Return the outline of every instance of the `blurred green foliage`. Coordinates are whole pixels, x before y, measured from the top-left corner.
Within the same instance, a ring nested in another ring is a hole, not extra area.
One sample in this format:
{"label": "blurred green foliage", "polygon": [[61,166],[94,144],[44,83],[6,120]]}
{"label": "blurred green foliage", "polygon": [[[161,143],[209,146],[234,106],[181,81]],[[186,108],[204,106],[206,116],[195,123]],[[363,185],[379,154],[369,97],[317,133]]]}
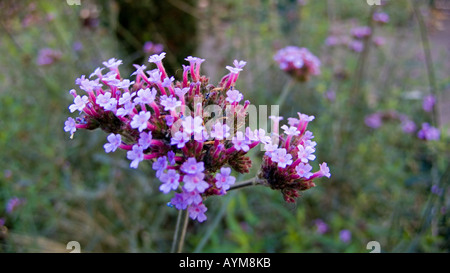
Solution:
{"label": "blurred green foliage", "polygon": [[[5,218],[5,229],[0,234],[0,252],[66,251],[66,243],[73,240],[79,241],[83,252],[168,252],[170,248],[177,212],[165,205],[170,199],[158,191],[158,183],[149,164],[141,164],[138,170],[131,170],[124,151],[106,155],[103,149],[106,133],[79,131],[72,140],[62,129],[72,97],[67,93],[80,75],[88,75],[105,60],[113,57],[125,60],[120,72],[129,75],[135,62],[146,57],[139,47],[146,39],[163,43],[175,56],[169,66],[179,65],[181,55],[205,57],[204,72],[216,83],[235,58],[248,61],[236,87],[255,105],[272,105],[290,78],[279,69],[272,58],[277,49],[289,45],[307,47],[322,60],[322,74],[305,84],[296,83],[281,112],[284,117],[295,116],[298,111],[317,117],[309,126],[318,144],[316,164],[328,161],[332,174],[331,180],[322,179],[293,204],[284,203],[281,194],[260,186],[238,190],[220,198],[213,197],[206,201],[208,222],[189,224],[185,252],[367,252],[366,243],[379,240],[383,252],[449,252],[450,244],[448,185],[450,181],[448,125],[441,130],[441,141],[428,143],[402,132],[397,122],[389,122],[375,130],[364,125],[364,116],[379,110],[395,110],[408,115],[418,124],[431,121],[431,117],[421,109],[421,100],[407,97],[413,90],[428,92],[426,71],[418,28],[409,1],[392,1],[381,9],[390,15],[390,24],[376,27],[376,33],[386,38],[386,44],[380,48],[372,47],[367,57],[364,78],[358,91],[366,98],[357,112],[349,99],[360,54],[341,48],[331,48],[324,45],[325,39],[334,32],[349,33],[352,26],[367,24],[370,8],[365,3],[352,0],[328,1],[261,0],[239,1],[228,0],[164,1],[167,6],[152,6],[152,0],[135,6],[131,1],[82,1],[82,6],[69,6],[63,1],[5,1],[1,3],[0,66],[0,206],[5,206],[14,195],[27,201],[10,214],[0,208],[0,218]],[[439,90],[443,90],[450,85],[444,57],[435,60]],[[42,48],[50,48],[62,54],[51,64],[42,67],[36,61]],[[239,176],[238,180],[249,178],[258,171],[261,153],[253,153],[254,163],[250,176]],[[352,237],[347,243],[340,239],[341,230],[350,230]],[[318,233],[316,219],[321,219],[328,227],[326,232]],[[336,92],[334,101],[324,98],[328,91]],[[431,191],[432,185],[438,185],[442,192],[439,196]],[[140,7],[140,16],[125,16]],[[171,40],[169,33],[179,33],[180,37]],[[168,23],[175,15],[181,22]],[[191,31],[181,35],[185,26]]]}

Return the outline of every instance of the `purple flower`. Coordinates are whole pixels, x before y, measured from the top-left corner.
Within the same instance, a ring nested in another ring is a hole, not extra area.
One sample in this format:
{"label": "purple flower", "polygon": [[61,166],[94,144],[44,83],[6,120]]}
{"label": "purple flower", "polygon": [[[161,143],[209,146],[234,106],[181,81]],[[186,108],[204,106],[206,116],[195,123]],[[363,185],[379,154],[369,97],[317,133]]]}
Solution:
{"label": "purple flower", "polygon": [[188,141],[189,143],[190,137],[186,132],[177,131],[171,139],[171,145],[177,145],[177,148],[183,148]]}
{"label": "purple flower", "polygon": [[380,36],[377,36],[373,38],[373,42],[376,46],[380,47],[378,46],[382,46],[386,43],[386,39],[385,38]]}
{"label": "purple flower", "polygon": [[310,122],[314,120],[315,118],[315,116],[311,115],[310,117],[309,115],[298,112],[297,113],[299,117],[299,120],[302,122]]}
{"label": "purple flower", "polygon": [[215,176],[216,180],[216,187],[220,189],[227,190],[235,183],[236,178],[230,175],[231,173],[231,168],[226,167],[222,167],[219,174],[218,172]]}
{"label": "purple flower", "polygon": [[271,160],[278,163],[278,167],[282,168],[286,168],[286,166],[291,165],[293,161],[292,159],[292,155],[288,153],[287,153],[286,149],[282,148],[280,148],[271,153]]}
{"label": "purple flower", "polygon": [[112,70],[113,69],[117,69],[119,65],[123,64],[122,63],[122,60],[117,60],[114,58],[110,58],[112,59],[107,60],[109,61],[103,62],[103,64],[106,68],[107,67]]}
{"label": "purple flower", "polygon": [[298,145],[297,147],[299,151],[298,152],[298,158],[301,159],[301,162],[306,163],[308,163],[308,161],[312,161],[315,160],[316,156],[312,154],[315,152],[315,149],[310,146],[306,146],[306,147],[302,145]]}
{"label": "purple flower", "polygon": [[144,43],[143,48],[144,53],[158,53],[162,52],[163,48],[163,46],[162,44],[154,43],[150,41],[148,41]]}
{"label": "purple flower", "polygon": [[170,151],[167,153],[167,157],[170,165],[175,165],[176,161],[175,160],[175,153],[173,151]]}
{"label": "purple flower", "polygon": [[226,92],[227,96],[226,101],[230,102],[231,103],[239,103],[243,98],[243,96],[238,90],[234,89],[235,90],[230,90]]}
{"label": "purple flower", "polygon": [[70,133],[72,136],[77,129],[76,126],[76,124],[75,120],[71,117],[70,117],[65,121],[65,125],[64,130],[66,132],[70,132]]}
{"label": "purple flower", "polygon": [[316,227],[317,229],[317,233],[322,234],[326,233],[327,231],[328,233],[329,228],[327,224],[322,220],[320,219],[316,219],[318,220],[315,220]]}
{"label": "purple flower", "polygon": [[149,89],[151,88],[147,88],[145,89],[141,89],[137,92],[137,96],[134,100],[135,103],[151,104],[155,99],[157,92],[155,88]]}
{"label": "purple flower", "polygon": [[199,204],[193,205],[191,205],[188,209],[189,215],[191,219],[195,220],[195,218],[198,222],[202,222],[206,220],[207,218],[208,217],[204,214],[207,210],[206,206],[202,203]]}
{"label": "purple flower", "polygon": [[110,97],[112,96],[111,92],[105,92],[105,94],[100,94],[97,96],[96,103],[100,106],[104,108],[109,106],[110,102],[111,99],[115,99]]}
{"label": "purple flower", "polygon": [[285,134],[288,135],[296,136],[300,134],[300,132],[296,127],[292,126],[288,127],[287,125],[284,125],[280,128],[283,129]]}
{"label": "purple flower", "polygon": [[153,70],[146,72],[150,75],[149,76],[148,80],[152,83],[157,83],[161,82],[161,77],[162,73],[157,69],[153,69]]}
{"label": "purple flower", "polygon": [[331,177],[329,176],[331,176],[329,167],[328,167],[326,162],[321,163],[323,164],[319,164],[320,170],[321,175],[326,177],[329,178]]}
{"label": "purple flower", "polygon": [[363,42],[357,40],[353,40],[355,41],[351,41],[348,45],[348,48],[352,51],[359,53],[363,51],[364,47],[364,46]]}
{"label": "purple flower", "polygon": [[131,102],[133,97],[136,93],[136,92],[131,93],[127,92],[124,92],[120,98],[119,99],[119,105],[123,105],[129,102]]}
{"label": "purple flower", "polygon": [[439,129],[432,126],[428,123],[423,123],[422,126],[421,130],[418,132],[418,136],[420,139],[427,140],[439,140],[440,136],[440,132]]}
{"label": "purple flower", "polygon": [[356,38],[359,39],[360,39],[370,36],[372,32],[371,28],[367,26],[357,26],[359,27],[354,27],[351,31],[351,35]]}
{"label": "purple flower", "polygon": [[432,185],[431,190],[432,193],[439,196],[442,195],[443,191],[443,188],[440,188],[438,185],[434,184],[436,185]]}
{"label": "purple flower", "polygon": [[136,82],[132,81],[128,80],[129,79],[125,79],[123,80],[117,84],[117,87],[123,89],[128,89],[130,85],[132,85]]}
{"label": "purple flower", "polygon": [[298,175],[303,178],[308,179],[312,176],[311,169],[312,171],[312,166],[306,163],[301,163],[295,167],[295,169]]}
{"label": "purple flower", "polygon": [[24,199],[21,199],[17,197],[13,197],[9,199],[6,205],[6,212],[9,214],[13,212],[17,207],[21,205],[25,202]]}
{"label": "purple flower", "polygon": [[250,148],[248,145],[248,143],[243,134],[240,130],[236,134],[236,136],[232,138],[232,142],[234,145],[233,147],[238,151],[243,150],[241,151],[248,152]]}
{"label": "purple flower", "polygon": [[200,193],[198,191],[194,190],[193,191],[187,192],[188,191],[183,191],[182,195],[183,199],[186,204],[187,205],[196,204],[200,204],[202,201],[203,200]]}
{"label": "purple flower", "polygon": [[275,54],[273,58],[278,64],[281,69],[287,72],[295,75],[306,80],[309,74],[312,75],[316,75],[320,74],[320,67],[321,63],[319,59],[311,53],[308,49],[304,48],[300,48],[295,46],[288,46],[281,49]]}
{"label": "purple flower", "polygon": [[199,162],[197,163],[196,159],[194,157],[190,157],[182,164],[180,170],[187,174],[195,174],[202,173],[204,170],[204,164],[203,162]]}
{"label": "purple flower", "polygon": [[383,12],[378,12],[374,13],[372,18],[373,20],[374,21],[380,23],[388,23],[389,21],[389,15]]}
{"label": "purple flower", "polygon": [[195,116],[197,117],[193,118],[190,116],[187,117],[182,120],[183,131],[190,135],[194,133],[202,133],[203,129],[204,129],[203,124],[203,119],[199,116]]}
{"label": "purple flower", "polygon": [[152,163],[152,169],[156,171],[156,177],[161,178],[159,177],[163,174],[164,170],[166,170],[168,165],[167,158],[166,156],[160,156],[162,157],[158,157],[156,161]]}
{"label": "purple flower", "polygon": [[218,122],[212,126],[210,135],[211,135],[212,138],[219,140],[223,140],[229,137],[230,135],[230,127],[227,125],[220,122]]}
{"label": "purple flower", "polygon": [[350,242],[352,235],[350,231],[346,229],[342,230],[341,230],[339,234],[339,237],[342,242],[346,243]]}
{"label": "purple flower", "polygon": [[136,144],[132,146],[132,150],[131,150],[127,152],[127,158],[133,161],[130,163],[130,167],[136,169],[141,161],[143,161],[144,157],[143,150],[139,145]]}
{"label": "purple flower", "polygon": [[180,176],[176,171],[171,169],[166,173],[162,173],[159,178],[163,184],[159,187],[160,191],[166,194],[168,194],[171,190],[175,190],[178,188],[179,184],[179,180]]}
{"label": "purple flower", "polygon": [[435,96],[431,95],[428,95],[423,98],[423,102],[422,106],[425,112],[431,112],[432,111],[435,104],[436,100]]}
{"label": "purple flower", "polygon": [[117,116],[121,116],[130,115],[133,111],[134,108],[135,110],[135,106],[130,100],[123,105],[123,107],[118,108],[116,114]]}
{"label": "purple flower", "polygon": [[236,67],[226,66],[227,71],[228,70],[233,74],[237,74],[241,71],[243,70],[243,69]]}
{"label": "purple flower", "polygon": [[194,174],[188,174],[184,175],[183,180],[184,184],[183,188],[188,192],[196,190],[200,193],[203,193],[206,189],[210,187],[210,186],[207,182],[203,180],[205,176],[205,174],[201,172],[198,172]]}
{"label": "purple flower", "polygon": [[114,152],[121,144],[121,135],[112,133],[107,137],[108,143],[104,144],[104,148],[106,153]]}
{"label": "purple flower", "polygon": [[268,144],[271,143],[271,139],[270,137],[265,135],[266,133],[264,129],[255,129],[254,134],[254,135],[258,140],[259,141],[264,144]]}
{"label": "purple flower", "polygon": [[172,82],[176,79],[173,76],[169,78],[164,78],[164,80],[163,80],[161,85],[164,87],[169,88],[167,87],[171,86]]}
{"label": "purple flower", "polygon": [[181,99],[182,97],[183,99],[185,95],[190,89],[189,87],[181,88],[175,87],[174,90],[175,94]]}
{"label": "purple flower", "polygon": [[156,64],[157,63],[161,62],[165,57],[166,53],[164,52],[163,52],[158,55],[158,54],[151,55],[148,60],[148,61]]}
{"label": "purple flower", "polygon": [[147,128],[147,123],[150,118],[151,115],[150,112],[142,111],[137,115],[133,116],[133,118],[130,124],[132,128],[137,129],[141,132],[145,129]]}
{"label": "purple flower", "polygon": [[184,198],[184,194],[182,193],[175,193],[174,197],[171,199],[170,204],[179,210],[183,210],[187,208],[188,205]]}
{"label": "purple flower", "polygon": [[37,63],[37,65],[42,66],[51,65],[62,57],[62,53],[59,51],[48,48],[44,48],[39,51],[38,56],[36,61]]}
{"label": "purple flower", "polygon": [[171,94],[168,98],[166,95],[162,95],[160,99],[161,101],[161,105],[164,106],[164,110],[167,111],[175,111],[175,109],[179,106],[181,106],[181,101],[179,101],[174,97]]}
{"label": "purple flower", "polygon": [[401,121],[401,127],[404,132],[407,133],[411,134],[412,133],[415,131],[417,126],[416,125],[412,120],[408,119],[405,119]]}
{"label": "purple flower", "polygon": [[247,62],[243,61],[244,60],[238,61],[239,60],[234,60],[233,63],[234,64],[236,68],[240,68],[241,69],[245,66]]}
{"label": "purple flower", "polygon": [[144,65],[140,65],[134,64],[132,65],[136,68],[135,72],[134,72],[129,76],[144,74],[144,70],[148,67]]}
{"label": "purple flower", "polygon": [[175,120],[175,118],[171,115],[167,115],[166,114],[165,119],[167,126],[170,126],[168,127],[172,126]]}
{"label": "purple flower", "polygon": [[144,150],[150,147],[152,139],[152,133],[150,130],[147,134],[147,132],[141,132],[139,138],[138,143]]}
{"label": "purple flower", "polygon": [[369,127],[370,127],[374,129],[379,128],[382,124],[382,115],[379,113],[374,113],[365,117],[365,124]]}
{"label": "purple flower", "polygon": [[74,104],[70,105],[69,108],[70,112],[72,113],[77,110],[78,110],[81,112],[82,112],[88,102],[88,97],[86,96],[80,97],[82,96],[78,96],[80,95],[76,96],[74,100]]}

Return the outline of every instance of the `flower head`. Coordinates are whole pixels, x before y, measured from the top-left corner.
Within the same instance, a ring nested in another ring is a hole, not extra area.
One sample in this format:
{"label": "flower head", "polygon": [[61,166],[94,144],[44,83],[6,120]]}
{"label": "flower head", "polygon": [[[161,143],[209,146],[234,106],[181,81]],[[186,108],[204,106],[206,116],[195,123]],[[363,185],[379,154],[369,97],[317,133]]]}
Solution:
{"label": "flower head", "polygon": [[232,90],[226,92],[227,96],[226,101],[230,102],[231,103],[238,103],[243,99],[243,95],[237,90],[236,89]]}
{"label": "flower head", "polygon": [[421,139],[429,141],[432,140],[439,140],[440,136],[440,132],[439,129],[432,126],[428,123],[423,123],[422,126],[421,130],[418,132],[417,136]]}
{"label": "flower head", "polygon": [[112,133],[107,137],[108,143],[105,144],[104,147],[106,153],[114,152],[120,146],[121,142],[121,135]]}
{"label": "flower head", "polygon": [[158,63],[162,61],[165,57],[166,54],[167,53],[163,52],[158,55],[158,54],[151,55],[148,60],[150,62],[154,63]]}
{"label": "flower head", "polygon": [[307,81],[310,75],[316,75],[320,74],[320,60],[315,56],[306,48],[301,48],[294,46],[288,46],[281,49],[274,55],[274,59],[278,64],[281,69],[293,76],[300,81]]}
{"label": "flower head", "polygon": [[[207,220],[205,200],[210,196],[226,194],[236,180],[232,172],[243,174],[251,171],[252,161],[247,153],[261,143],[265,150],[258,178],[261,183],[281,192],[289,203],[298,196],[297,192],[308,189],[314,186],[313,180],[324,176],[329,177],[329,170],[326,165],[321,165],[320,170],[312,173],[312,167],[307,163],[315,158],[313,154],[317,143],[310,140],[314,137],[311,132],[306,130],[308,124],[315,117],[299,114],[299,118],[289,118],[289,124],[282,127],[283,133],[278,132],[279,122],[284,118],[270,116],[274,124],[270,133],[260,128],[250,128],[240,121],[247,115],[246,110],[250,103],[247,99],[241,108],[239,104],[245,96],[233,87],[247,62],[234,60],[232,66],[226,66],[227,72],[216,85],[211,84],[208,77],[200,74],[200,66],[205,60],[197,57],[187,56],[188,65],[183,67],[182,78],[178,82],[173,76],[169,76],[162,65],[166,52],[156,53],[148,58],[158,67],[146,72],[146,65],[133,65],[136,69],[131,79],[123,78],[118,68],[122,61],[112,58],[102,64],[111,70],[103,75],[102,68],[97,68],[89,77],[97,77],[94,81],[82,76],[74,82],[88,95],[78,95],[74,88],[70,92],[74,99],[69,108],[70,112],[81,111],[80,116],[75,119],[70,117],[65,121],[64,130],[72,135],[78,129],[101,129],[107,133],[107,143],[102,146],[107,154],[118,149],[126,150],[126,156],[130,161],[130,168],[138,168],[141,162],[150,163],[160,181],[159,190],[165,194],[173,194],[169,204],[176,209],[187,209],[191,218],[201,222]],[[297,76],[317,75],[320,61],[303,48],[298,54],[301,61],[286,55],[286,69],[297,69]],[[237,120],[237,124],[228,123],[228,118],[216,117],[216,112],[211,113],[209,108],[217,105],[230,108]]]}
{"label": "flower head", "polygon": [[227,190],[231,187],[230,186],[234,184],[236,179],[235,177],[231,176],[231,168],[226,167],[222,167],[219,173],[217,173],[215,177],[217,181],[216,182],[215,184],[217,188],[225,190]]}
{"label": "flower head", "polygon": [[139,130],[139,132],[141,132],[145,129],[147,128],[147,123],[150,118],[151,114],[150,112],[142,111],[137,115],[135,115],[132,119],[131,124],[130,122],[131,127]]}
{"label": "flower head", "polygon": [[187,174],[195,174],[202,173],[204,170],[204,163],[202,162],[197,162],[195,158],[194,157],[190,157],[182,164],[180,170]]}
{"label": "flower head", "polygon": [[80,95],[76,96],[74,100],[74,104],[70,105],[69,108],[70,112],[73,112],[77,110],[80,112],[82,112],[88,102],[88,97],[86,96],[81,97],[82,96],[78,96]]}
{"label": "flower head", "polygon": [[175,111],[175,109],[179,106],[181,106],[181,101],[179,101],[174,97],[171,94],[168,98],[165,94],[164,96],[161,96],[161,106],[162,104],[164,106],[164,110],[169,111]]}
{"label": "flower head", "polygon": [[136,169],[138,166],[140,162],[144,160],[143,148],[136,144],[132,146],[132,150],[128,151],[127,154],[127,158],[133,162],[130,163],[130,167]]}
{"label": "flower head", "polygon": [[179,184],[180,175],[174,170],[170,169],[167,173],[162,173],[159,177],[162,183],[160,187],[159,188],[163,193],[168,194],[171,190],[175,190],[178,188]]}

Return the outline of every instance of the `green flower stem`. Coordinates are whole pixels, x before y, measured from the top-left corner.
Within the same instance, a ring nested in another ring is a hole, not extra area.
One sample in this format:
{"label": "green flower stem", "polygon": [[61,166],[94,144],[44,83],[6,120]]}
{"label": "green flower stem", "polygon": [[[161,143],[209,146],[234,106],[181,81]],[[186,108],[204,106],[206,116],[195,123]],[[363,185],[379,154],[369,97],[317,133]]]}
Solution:
{"label": "green flower stem", "polygon": [[176,248],[178,243],[178,240],[179,230],[181,226],[181,220],[183,212],[183,210],[179,210],[177,218],[177,221],[174,234],[173,239],[171,250],[171,253],[175,253]]}
{"label": "green flower stem", "polygon": [[277,105],[281,108],[281,107],[289,94],[291,92],[293,85],[294,87],[295,80],[291,77],[289,81],[284,85],[282,92],[276,104]]}
{"label": "green flower stem", "polygon": [[251,178],[251,179],[236,183],[232,185],[228,191],[234,190],[250,186],[260,185],[263,184],[264,180],[257,177],[256,177]]}

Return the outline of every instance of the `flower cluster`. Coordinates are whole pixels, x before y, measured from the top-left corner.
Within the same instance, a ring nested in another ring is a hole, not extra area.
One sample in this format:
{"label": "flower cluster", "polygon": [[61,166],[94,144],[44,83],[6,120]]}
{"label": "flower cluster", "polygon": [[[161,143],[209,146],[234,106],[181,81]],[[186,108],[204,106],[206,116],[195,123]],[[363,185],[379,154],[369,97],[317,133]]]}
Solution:
{"label": "flower cluster", "polygon": [[[190,56],[185,59],[190,65],[183,65],[182,81],[177,81],[166,73],[162,61],[167,53],[163,52],[149,57],[149,62],[154,63],[156,68],[148,71],[146,65],[135,65],[134,79],[123,79],[118,68],[122,64],[121,60],[111,59],[103,63],[104,67],[96,69],[88,78],[84,75],[77,79],[76,83],[86,94],[79,95],[75,89],[69,90],[75,101],[69,107],[69,111],[81,113],[76,119],[70,117],[66,120],[64,130],[72,135],[79,129],[92,129],[100,128],[109,134],[104,148],[106,153],[114,152],[118,149],[125,150],[131,168],[138,168],[142,161],[151,161],[152,167],[161,183],[158,189],[165,194],[174,193],[169,205],[180,210],[187,209],[191,218],[201,222],[207,219],[204,199],[209,196],[226,194],[236,180],[231,170],[241,173],[249,172],[252,162],[246,154],[261,143],[269,149],[267,162],[288,170],[292,168],[298,169],[297,176],[291,177],[302,186],[289,185],[290,188],[305,189],[313,185],[312,179],[325,175],[329,176],[326,164],[322,166],[320,172],[309,175],[309,167],[308,160],[312,160],[315,142],[311,142],[312,134],[306,130],[306,124],[302,115],[298,121],[297,129],[293,127],[286,130],[285,134],[289,134],[283,149],[276,145],[263,129],[253,130],[245,126],[246,111],[250,103],[234,85],[247,62],[234,60],[234,66],[226,66],[228,72],[216,86],[210,84],[208,78],[200,74],[200,66],[206,60]],[[272,188],[278,189],[283,181],[267,176]],[[286,149],[286,153],[294,153],[294,143],[297,151],[291,158],[302,162],[289,162],[282,150]],[[226,117],[218,117],[217,108],[226,110]],[[281,177],[285,172],[280,171],[277,177]],[[305,173],[300,175],[301,167]],[[300,150],[306,154],[301,156]],[[291,198],[295,195],[287,193]]]}
{"label": "flower cluster", "polygon": [[[312,140],[314,137],[312,132],[307,130],[307,125],[316,117],[298,113],[299,118],[288,118],[288,125],[284,125],[280,128],[285,132],[279,134],[275,131],[273,135],[276,141],[273,140],[266,145],[266,152],[264,156],[259,178],[265,180],[269,186],[273,189],[281,191],[286,202],[294,202],[299,195],[299,191],[303,191],[315,186],[313,180],[324,176],[329,178],[331,176],[329,168],[325,162],[319,164],[320,170],[312,173],[312,167],[310,163],[315,160],[316,156],[314,155],[316,142]],[[273,122],[278,122],[283,118],[279,117],[272,117]],[[280,145],[273,145],[277,140]]]}
{"label": "flower cluster", "polygon": [[310,75],[320,75],[320,60],[307,49],[294,46],[288,46],[279,50],[278,50],[274,56],[274,60],[276,61],[281,69],[289,74],[294,77],[303,82],[308,80]]}

